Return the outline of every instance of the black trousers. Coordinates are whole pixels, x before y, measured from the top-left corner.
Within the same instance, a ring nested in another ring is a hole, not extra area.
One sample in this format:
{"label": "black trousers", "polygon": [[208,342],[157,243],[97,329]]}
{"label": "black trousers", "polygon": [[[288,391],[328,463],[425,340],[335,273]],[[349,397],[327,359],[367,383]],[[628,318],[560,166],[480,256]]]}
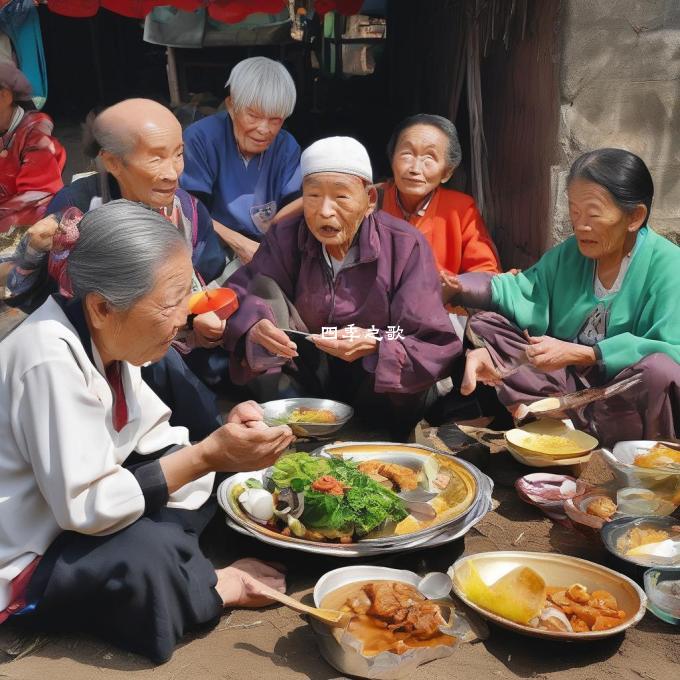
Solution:
{"label": "black trousers", "polygon": [[92,633],[122,648],[145,656],[157,663],[167,662],[181,638],[193,628],[216,624],[224,607],[214,587],[217,579],[215,569],[199,548],[199,536],[215,512],[215,502],[210,501],[197,511],[163,508],[155,514],[143,517],[121,531],[108,536],[93,536],[63,531],[46,551],[29,585],[27,602],[38,602],[34,611],[15,618],[18,623],[31,629],[55,632],[82,631]]}

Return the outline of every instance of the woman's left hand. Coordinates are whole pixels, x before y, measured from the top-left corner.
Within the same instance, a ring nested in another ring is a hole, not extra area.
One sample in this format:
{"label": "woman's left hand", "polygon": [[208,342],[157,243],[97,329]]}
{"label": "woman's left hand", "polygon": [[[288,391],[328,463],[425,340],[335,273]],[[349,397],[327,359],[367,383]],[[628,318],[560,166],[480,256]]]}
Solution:
{"label": "woman's left hand", "polygon": [[562,369],[571,365],[591,365],[597,362],[593,348],[561,340],[548,336],[531,337],[526,330],[525,335],[529,343],[525,353],[531,365],[543,372],[550,372]]}
{"label": "woman's left hand", "polygon": [[319,349],[331,355],[348,362],[352,362],[374,353],[377,351],[378,340],[369,330],[353,326],[350,328],[340,329],[337,333],[337,339],[324,338],[319,335],[311,335],[307,337]]}
{"label": "woman's left hand", "polygon": [[223,334],[226,327],[226,320],[222,320],[213,312],[206,312],[195,317],[193,324],[193,329],[196,346],[209,349],[219,346],[221,343]]}
{"label": "woman's left hand", "polygon": [[215,587],[225,606],[252,607],[261,607],[269,605],[273,602],[268,596],[262,593],[261,586],[263,585],[285,594],[286,587],[285,576],[281,565],[264,562],[253,558],[245,558],[236,561],[229,566],[217,571],[217,583]]}

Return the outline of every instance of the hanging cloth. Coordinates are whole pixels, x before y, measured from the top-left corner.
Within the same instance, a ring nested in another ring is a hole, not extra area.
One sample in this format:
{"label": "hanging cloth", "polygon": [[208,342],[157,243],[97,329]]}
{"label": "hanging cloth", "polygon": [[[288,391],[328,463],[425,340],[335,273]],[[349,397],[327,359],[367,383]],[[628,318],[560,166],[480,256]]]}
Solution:
{"label": "hanging cloth", "polygon": [[47,74],[42,37],[37,9],[32,0],[10,0],[0,11],[0,30],[8,35],[13,45],[18,67],[30,82],[32,90],[32,101],[37,109],[41,109],[46,102],[48,91]]}

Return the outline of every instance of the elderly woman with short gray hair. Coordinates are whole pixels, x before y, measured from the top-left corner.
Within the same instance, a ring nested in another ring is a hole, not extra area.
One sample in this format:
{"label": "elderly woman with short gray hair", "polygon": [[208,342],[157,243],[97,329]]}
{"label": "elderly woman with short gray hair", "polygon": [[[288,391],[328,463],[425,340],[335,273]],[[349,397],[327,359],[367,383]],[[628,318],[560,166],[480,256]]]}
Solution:
{"label": "elderly woman with short gray hair", "polygon": [[284,590],[284,578],[276,569],[255,560],[241,560],[217,572],[201,552],[197,539],[214,512],[210,499],[216,473],[258,469],[272,463],[293,439],[288,427],[267,428],[257,405],[249,401],[234,408],[226,424],[193,446],[185,428],[169,425],[169,410],[142,380],[139,366],[162,357],[186,319],[192,272],[190,251],[182,234],[156,212],[122,199],[91,211],[78,223],[68,220],[57,234],[51,264],[63,295],[52,296],[1,342],[0,364],[0,499],[0,622],[18,613],[28,627],[62,630],[87,630],[160,663],[168,659],[179,639],[193,627],[217,621],[224,606],[259,606],[269,602],[258,593],[262,583]]}
{"label": "elderly woman with short gray hair", "polygon": [[499,272],[499,263],[495,248],[473,198],[466,194],[449,189],[444,186],[452,177],[463,158],[456,129],[451,121],[441,116],[428,114],[418,114],[404,120],[396,127],[387,148],[394,178],[385,185],[381,208],[392,215],[406,220],[423,234],[432,248],[440,274],[444,296],[449,297],[449,287],[456,287],[456,275],[468,271]]}
{"label": "elderly woman with short gray hair", "polygon": [[226,85],[228,92],[225,102],[226,110],[198,121],[185,129],[185,167],[181,182],[182,187],[204,202],[209,208],[218,233],[244,265],[251,260],[262,238],[283,206],[299,196],[301,190],[300,147],[292,135],[282,129],[283,122],[292,114],[297,99],[294,81],[283,64],[264,57],[253,57],[239,62],[232,70]]}

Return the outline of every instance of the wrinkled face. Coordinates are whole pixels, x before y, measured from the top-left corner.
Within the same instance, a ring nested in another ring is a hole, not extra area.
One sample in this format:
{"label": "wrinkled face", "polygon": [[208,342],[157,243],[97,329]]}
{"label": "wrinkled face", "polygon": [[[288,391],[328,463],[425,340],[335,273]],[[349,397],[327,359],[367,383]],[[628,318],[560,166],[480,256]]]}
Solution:
{"label": "wrinkled face", "polygon": [[568,185],[569,208],[570,218],[580,252],[586,257],[598,260],[612,254],[623,252],[627,238],[638,230],[647,211],[642,205],[642,220],[634,213],[625,212],[616,204],[608,190],[593,182],[577,178]]}
{"label": "wrinkled face", "polygon": [[129,309],[121,311],[112,310],[100,332],[107,354],[117,359],[126,361],[137,366],[156,361],[164,356],[177,333],[186,323],[192,276],[192,266],[190,256],[186,249],[180,248],[170,255],[157,271],[153,289]]}
{"label": "wrinkled face", "polygon": [[453,173],[447,158],[448,138],[441,130],[434,126],[425,124],[418,124],[404,130],[397,141],[392,160],[392,170],[396,186],[402,196],[423,199],[441,184],[449,180]]}
{"label": "wrinkled face", "polygon": [[364,218],[371,212],[373,204],[366,187],[361,179],[355,176],[341,173],[315,173],[303,178],[303,207],[306,224],[316,239],[328,248],[349,246]]}
{"label": "wrinkled face", "polygon": [[178,186],[179,178],[184,168],[182,131],[179,122],[168,115],[162,122],[147,123],[141,131],[136,147],[122,159],[106,152],[102,154],[107,170],[117,179],[123,198],[143,203],[155,209],[167,207],[172,204]]}
{"label": "wrinkled face", "polygon": [[244,156],[248,157],[262,153],[269,147],[281,129],[285,118],[281,116],[268,115],[260,110],[249,107],[236,111],[229,96],[226,101],[227,109],[232,121],[234,133],[239,149]]}

